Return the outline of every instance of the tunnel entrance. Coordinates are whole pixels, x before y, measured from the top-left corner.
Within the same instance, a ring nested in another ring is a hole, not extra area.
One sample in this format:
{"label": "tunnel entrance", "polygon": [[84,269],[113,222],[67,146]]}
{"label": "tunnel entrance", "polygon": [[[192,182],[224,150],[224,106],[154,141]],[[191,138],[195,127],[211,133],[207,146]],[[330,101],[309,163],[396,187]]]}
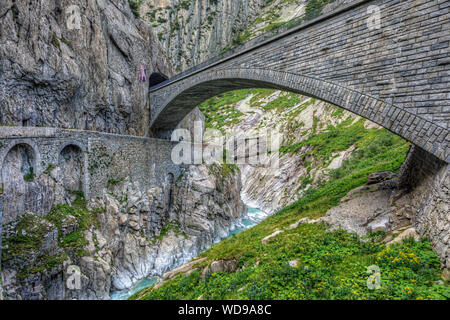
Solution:
{"label": "tunnel entrance", "polygon": [[152,73],[149,78],[149,87],[152,87],[165,81],[168,80],[168,77],[161,73]]}

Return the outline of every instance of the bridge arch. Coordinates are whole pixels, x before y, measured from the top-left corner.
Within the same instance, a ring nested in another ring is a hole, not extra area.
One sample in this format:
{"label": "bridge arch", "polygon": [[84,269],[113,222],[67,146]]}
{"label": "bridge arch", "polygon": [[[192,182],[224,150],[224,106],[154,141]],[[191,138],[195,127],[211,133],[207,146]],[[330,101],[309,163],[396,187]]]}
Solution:
{"label": "bridge arch", "polygon": [[32,145],[23,141],[18,141],[13,144],[1,158],[1,184],[2,208],[1,208],[3,215],[1,223],[5,224],[14,220],[25,212],[32,209],[33,205],[31,199],[35,190],[35,179],[38,168],[38,150]]}
{"label": "bridge arch", "polygon": [[166,138],[170,137],[170,133],[189,112],[204,101],[221,93],[238,89],[253,88],[267,88],[288,91],[319,99],[345,109],[377,124],[400,136],[445,161],[450,162],[450,149],[446,148],[447,130],[426,119],[394,105],[363,92],[328,81],[305,75],[267,69],[251,68],[228,68],[216,70],[208,70],[192,75],[185,79],[180,79],[172,83],[163,84],[150,91],[151,104],[155,106],[152,113],[151,128],[155,136]]}
{"label": "bridge arch", "polygon": [[15,149],[20,147],[24,148],[28,150],[29,154],[32,154],[34,158],[33,163],[33,168],[36,175],[40,173],[41,168],[40,163],[41,158],[38,146],[30,139],[19,139],[13,140],[0,152],[0,169],[2,169],[4,165],[6,159],[11,152]]}

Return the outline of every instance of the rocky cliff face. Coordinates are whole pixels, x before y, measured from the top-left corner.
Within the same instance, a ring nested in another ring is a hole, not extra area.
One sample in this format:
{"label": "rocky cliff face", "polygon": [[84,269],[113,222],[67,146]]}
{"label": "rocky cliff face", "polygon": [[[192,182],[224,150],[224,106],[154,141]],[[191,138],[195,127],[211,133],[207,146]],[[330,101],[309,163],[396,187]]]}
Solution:
{"label": "rocky cliff face", "polygon": [[[41,1],[5,0],[0,3],[0,41],[2,45],[0,49],[0,125],[46,126],[95,130],[107,132],[137,135],[145,135],[148,130],[149,108],[148,93],[148,76],[153,72],[160,72],[170,76],[171,72],[168,60],[158,41],[147,24],[133,16],[127,0],[65,1]],[[147,79],[144,83],[138,79],[141,66],[146,66]]]}
{"label": "rocky cliff face", "polygon": [[[105,189],[104,196],[89,203],[87,208],[80,206],[59,206],[46,217],[41,217],[32,213],[25,215],[19,220],[5,225],[3,236],[7,249],[3,251],[3,263],[2,270],[4,297],[8,299],[109,299],[110,291],[128,288],[139,280],[151,275],[158,276],[190,260],[216,242],[227,236],[229,231],[247,211],[239,196],[241,185],[238,169],[214,165],[210,167],[202,166],[192,166],[176,181],[169,180],[163,185],[144,190],[137,184],[127,179]],[[66,284],[71,278],[74,268],[80,268],[80,288],[70,289]]]}
{"label": "rocky cliff face", "polygon": [[[345,160],[350,157],[355,148],[351,146],[346,150],[334,153],[331,158],[324,161],[312,152],[312,147],[305,145],[295,152],[281,152],[277,155],[271,155],[280,157],[278,169],[274,170],[256,165],[244,165],[242,169],[243,175],[243,198],[247,201],[252,202],[264,211],[270,214],[275,212],[301,198],[309,188],[316,187],[328,179],[327,173],[333,169],[339,168]],[[324,102],[302,97],[302,101],[294,107],[281,112],[273,111],[263,113],[261,118],[251,130],[257,131],[262,127],[269,128],[280,132],[283,138],[283,145],[295,145],[307,140],[310,134],[318,134],[327,132],[329,125],[334,127],[345,121],[357,121],[361,118],[343,110],[339,117],[334,116],[339,109]],[[245,128],[248,118],[232,129],[239,135],[249,131]],[[286,93],[277,92],[267,101],[273,101]],[[368,121],[367,126],[371,125]]]}
{"label": "rocky cliff face", "polygon": [[[60,188],[62,184],[72,186],[75,191],[79,182],[71,177],[70,171],[76,176],[78,159],[69,151],[62,158],[66,163],[68,181],[59,181],[54,174],[58,166],[42,174],[40,178],[49,180],[60,197],[59,206],[43,208],[43,212],[30,212],[17,219],[10,219],[3,225],[2,296],[8,299],[108,299],[111,291],[127,288],[140,279],[152,275],[160,275],[189,260],[228,234],[246,212],[246,208],[240,199],[241,184],[239,170],[221,165],[189,167],[176,182],[171,176],[164,184],[146,190],[129,178],[106,185],[103,196],[86,203],[80,194],[68,194]],[[137,19],[130,9],[127,1],[99,0],[87,4],[80,2],[62,2],[28,3],[24,1],[6,1],[0,5],[1,42],[5,44],[0,50],[0,123],[9,125],[62,127],[95,130],[136,135],[146,135],[148,127],[148,77],[153,71],[171,76],[170,64],[148,25]],[[4,170],[10,179],[33,179],[26,148],[19,146],[5,162],[8,170]],[[202,120],[201,114],[193,111],[180,125],[190,129],[194,120]],[[79,288],[72,289],[66,284],[79,274]],[[34,191],[24,190],[20,194],[34,201],[37,197]],[[143,81],[138,75],[144,65],[147,78]]]}
{"label": "rocky cliff face", "polygon": [[163,44],[176,71],[181,71],[198,64],[220,53],[223,48],[230,44],[236,35],[243,30],[259,13],[265,0],[246,0],[242,1],[226,0],[213,1],[209,0],[143,0],[139,8],[140,16],[152,25],[160,40]]}
{"label": "rocky cliff face", "polygon": [[253,38],[270,31],[281,25],[282,25],[290,21],[304,16],[305,14],[306,4],[309,2],[306,0],[275,0],[271,1],[267,1],[257,18],[252,21],[245,30],[241,30],[235,42],[239,43]]}
{"label": "rocky cliff face", "polygon": [[240,197],[242,186],[239,168],[237,166],[222,164],[213,164],[211,165],[190,166],[189,170],[176,182],[172,195],[172,202],[171,213],[173,218],[180,223],[187,233],[199,238],[202,242],[201,249],[203,250],[215,243],[228,236],[229,232],[240,220],[247,213],[247,209]]}

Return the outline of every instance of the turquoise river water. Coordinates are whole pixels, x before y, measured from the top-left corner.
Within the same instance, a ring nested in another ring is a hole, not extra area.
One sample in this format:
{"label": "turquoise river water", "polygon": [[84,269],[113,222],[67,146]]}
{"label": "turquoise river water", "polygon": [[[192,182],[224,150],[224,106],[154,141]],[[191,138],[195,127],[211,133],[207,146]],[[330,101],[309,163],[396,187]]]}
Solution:
{"label": "turquoise river water", "polygon": [[[153,285],[158,281],[159,277],[150,277],[141,280],[132,287],[126,290],[116,291],[112,292],[110,296],[111,300],[126,300],[134,294],[139,291]],[[256,225],[265,219],[268,215],[264,212],[259,209],[249,207],[248,211],[248,215],[246,219],[242,219],[241,226],[230,231],[228,237],[243,231],[252,227]]]}

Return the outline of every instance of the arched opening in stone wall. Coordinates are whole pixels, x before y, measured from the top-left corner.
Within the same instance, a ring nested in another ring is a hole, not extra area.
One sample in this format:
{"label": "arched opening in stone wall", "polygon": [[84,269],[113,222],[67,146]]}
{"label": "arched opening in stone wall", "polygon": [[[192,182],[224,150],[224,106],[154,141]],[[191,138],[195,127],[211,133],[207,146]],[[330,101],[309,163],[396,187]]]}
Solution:
{"label": "arched opening in stone wall", "polygon": [[161,73],[152,73],[149,78],[149,87],[152,87],[169,79],[168,78],[168,77]]}
{"label": "arched opening in stone wall", "polygon": [[3,224],[13,221],[22,214],[33,207],[33,196],[37,196],[32,192],[34,183],[36,171],[36,154],[33,148],[29,144],[21,143],[12,147],[6,155],[3,161],[1,174],[2,180],[1,190],[3,195],[3,204],[2,208],[3,214]]}
{"label": "arched opening in stone wall", "polygon": [[83,181],[84,173],[84,161],[83,152],[81,148],[76,145],[71,144],[64,147],[60,153],[58,163],[60,176],[60,180],[63,186],[66,191],[66,196],[73,195],[73,192],[78,191],[84,191],[84,185]]}

